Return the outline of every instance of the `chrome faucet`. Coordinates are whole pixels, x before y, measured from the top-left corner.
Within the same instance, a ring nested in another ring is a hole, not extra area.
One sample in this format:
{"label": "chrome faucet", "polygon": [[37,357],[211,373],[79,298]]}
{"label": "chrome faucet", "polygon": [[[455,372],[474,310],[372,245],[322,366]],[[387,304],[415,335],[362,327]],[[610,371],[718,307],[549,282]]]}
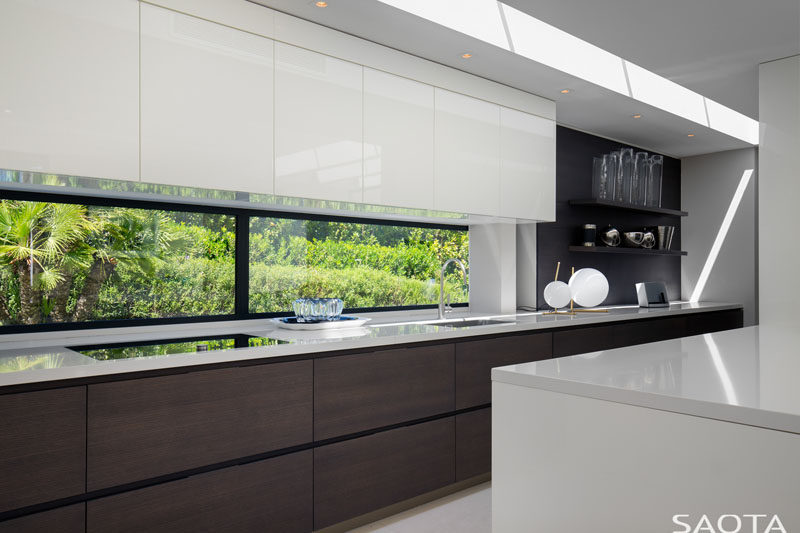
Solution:
{"label": "chrome faucet", "polygon": [[441,269],[440,276],[440,297],[438,309],[438,318],[441,320],[445,318],[445,313],[449,310],[451,310],[449,304],[449,294],[448,297],[448,305],[445,307],[444,292],[444,280],[445,272],[450,263],[456,263],[461,268],[466,282],[467,274],[466,268],[460,260],[455,258],[446,260]]}

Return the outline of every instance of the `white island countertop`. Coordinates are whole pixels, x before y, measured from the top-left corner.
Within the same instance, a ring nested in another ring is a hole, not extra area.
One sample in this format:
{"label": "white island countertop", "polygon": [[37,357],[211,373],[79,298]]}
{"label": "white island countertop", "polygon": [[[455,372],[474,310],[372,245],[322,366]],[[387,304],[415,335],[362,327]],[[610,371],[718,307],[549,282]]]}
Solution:
{"label": "white island countertop", "polygon": [[726,331],[536,362],[496,368],[492,370],[492,381],[725,421],[800,434],[800,332],[762,326]]}
{"label": "white island countertop", "polygon": [[[262,359],[309,355],[335,351],[388,347],[398,344],[451,341],[478,336],[541,331],[556,328],[596,325],[631,320],[688,315],[695,313],[741,309],[739,304],[701,302],[697,303],[676,303],[667,308],[642,309],[636,306],[609,307],[607,313],[584,313],[573,316],[532,313],[487,316],[474,314],[469,317],[493,318],[503,323],[459,328],[425,324],[436,319],[436,309],[414,312],[390,312],[359,315],[372,318],[367,327],[311,332],[303,332],[280,329],[269,319],[87,330],[15,334],[0,336],[0,387],[72,379]],[[268,337],[282,343],[266,346],[110,360],[95,360],[68,348],[72,346],[126,343],[240,333]],[[455,317],[466,317],[456,312]]]}

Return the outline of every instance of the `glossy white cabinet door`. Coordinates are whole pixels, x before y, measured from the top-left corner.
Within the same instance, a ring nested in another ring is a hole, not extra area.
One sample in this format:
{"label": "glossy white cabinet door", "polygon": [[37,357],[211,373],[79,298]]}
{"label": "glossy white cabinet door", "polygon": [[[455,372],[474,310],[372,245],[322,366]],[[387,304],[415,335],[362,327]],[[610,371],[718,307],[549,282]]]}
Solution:
{"label": "glossy white cabinet door", "polygon": [[555,221],[555,125],[553,121],[501,106],[500,115],[501,125],[500,162],[500,215],[506,217],[551,221]]}
{"label": "glossy white cabinet door", "polygon": [[141,181],[197,187],[264,193],[273,192],[273,41],[262,37],[150,5],[141,4],[141,85]]}
{"label": "glossy white cabinet door", "polygon": [[364,203],[426,209],[434,209],[434,89],[430,85],[365,67],[364,72]]}
{"label": "glossy white cabinet door", "polygon": [[275,42],[275,193],[279,195],[338,201],[362,202],[363,158],[362,107],[363,102],[362,69],[359,65],[282,43]]}
{"label": "glossy white cabinet door", "polygon": [[0,168],[118,179],[138,179],[138,104],[139,6],[137,0],[1,0],[0,6]]}
{"label": "glossy white cabinet door", "polygon": [[500,110],[498,105],[438,88],[435,92],[435,205],[437,209],[474,214],[498,215],[500,208],[499,162],[500,154]]}

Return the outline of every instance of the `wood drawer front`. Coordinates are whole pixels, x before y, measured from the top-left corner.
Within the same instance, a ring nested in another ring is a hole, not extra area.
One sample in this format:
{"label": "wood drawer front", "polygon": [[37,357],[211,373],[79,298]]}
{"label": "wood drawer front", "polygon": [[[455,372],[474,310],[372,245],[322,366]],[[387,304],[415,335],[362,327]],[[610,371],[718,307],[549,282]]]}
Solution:
{"label": "wood drawer front", "polygon": [[0,395],[0,495],[0,512],[80,494],[85,491],[86,453],[86,387],[72,387],[67,388],[15,394]]}
{"label": "wood drawer front", "polygon": [[648,320],[636,321],[614,325],[614,336],[616,345],[622,347],[661,341],[676,338],[682,337],[686,335],[686,317],[673,317],[671,318],[662,318],[654,320]]}
{"label": "wood drawer front", "polygon": [[160,533],[186,532],[289,533],[306,533],[312,530],[313,514],[313,455],[311,449],[300,452],[197,475],[182,479],[91,501],[87,510],[87,533]]}
{"label": "wood drawer front", "polygon": [[456,345],[456,410],[491,403],[491,368],[545,359],[552,357],[552,333],[541,333],[540,334],[524,335],[458,343]]}
{"label": "wood drawer front", "polygon": [[586,327],[570,329],[563,331],[557,331],[553,333],[553,357],[560,357],[614,348],[618,346],[615,343],[613,326],[604,326]]}
{"label": "wood drawer front", "polygon": [[491,408],[486,408],[456,415],[456,481],[461,481],[478,475],[487,473],[491,471]]}
{"label": "wood drawer front", "polygon": [[687,336],[696,335],[726,330],[739,328],[743,327],[743,310],[740,309],[715,312],[699,313],[691,316],[687,318]]}
{"label": "wood drawer front", "polygon": [[455,428],[454,419],[450,417],[407,427],[400,428],[321,447],[314,449],[314,528],[319,529],[443,487],[455,481],[454,438]]}
{"label": "wood drawer front", "polygon": [[72,505],[21,517],[0,523],[0,533],[85,533],[85,503],[81,503]]}
{"label": "wood drawer front", "polygon": [[397,349],[314,360],[314,437],[316,441],[454,411],[454,346],[449,344],[417,348]]}
{"label": "wood drawer front", "polygon": [[93,385],[89,385],[88,430],[88,490],[94,490],[149,478],[310,442],[312,438],[312,361],[300,361],[206,371]]}

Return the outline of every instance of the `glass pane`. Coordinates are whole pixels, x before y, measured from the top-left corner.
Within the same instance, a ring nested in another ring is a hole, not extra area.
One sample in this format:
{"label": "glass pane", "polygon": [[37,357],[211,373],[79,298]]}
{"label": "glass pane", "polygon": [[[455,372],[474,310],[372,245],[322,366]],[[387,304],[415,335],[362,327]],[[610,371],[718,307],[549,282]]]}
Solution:
{"label": "glass pane", "polygon": [[57,203],[2,200],[0,204],[0,324],[32,324],[102,320],[232,314],[234,310],[235,217],[230,215]]}
{"label": "glass pane", "polygon": [[[447,258],[458,258],[467,266],[469,245],[468,231],[384,225],[333,222],[263,217],[250,217],[250,261],[249,308],[251,312],[291,312],[291,302],[298,297],[335,297],[343,299],[346,309],[393,307],[438,303],[439,295],[439,270]],[[447,271],[445,290],[453,303],[468,303],[467,281],[457,266],[453,265]]]}

